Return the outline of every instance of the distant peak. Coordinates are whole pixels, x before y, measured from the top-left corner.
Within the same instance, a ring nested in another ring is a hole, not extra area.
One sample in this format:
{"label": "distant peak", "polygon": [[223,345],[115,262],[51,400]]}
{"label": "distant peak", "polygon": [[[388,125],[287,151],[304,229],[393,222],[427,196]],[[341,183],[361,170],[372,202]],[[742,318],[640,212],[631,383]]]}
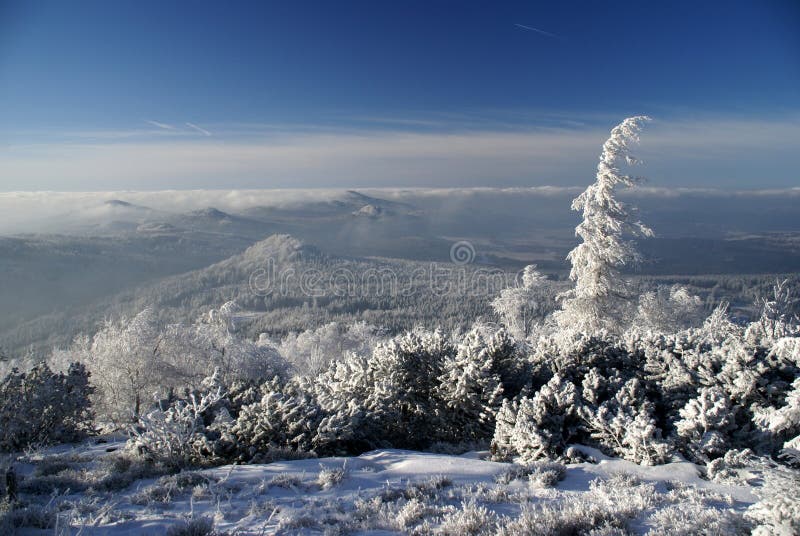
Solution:
{"label": "distant peak", "polygon": [[213,207],[209,207],[191,212],[190,214],[195,216],[208,218],[215,219],[222,219],[229,218],[230,215]]}
{"label": "distant peak", "polygon": [[133,207],[134,205],[128,202],[122,200],[116,199],[111,199],[113,200],[108,200],[104,202],[104,204],[109,206],[128,207]]}
{"label": "distant peak", "polygon": [[352,213],[353,215],[370,217],[374,218],[380,216],[384,211],[382,208],[371,204],[367,204]]}

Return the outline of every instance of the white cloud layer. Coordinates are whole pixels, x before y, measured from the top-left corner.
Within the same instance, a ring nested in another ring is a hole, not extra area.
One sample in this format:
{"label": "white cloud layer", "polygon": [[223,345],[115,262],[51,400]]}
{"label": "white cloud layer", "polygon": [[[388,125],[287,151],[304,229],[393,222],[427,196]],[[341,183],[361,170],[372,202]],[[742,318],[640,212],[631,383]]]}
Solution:
{"label": "white cloud layer", "polygon": [[[243,129],[238,133],[199,137],[195,134],[216,132],[186,123],[195,136],[122,136],[116,131],[113,136],[78,137],[65,141],[48,141],[0,147],[0,190],[83,190],[215,188],[485,186],[576,185],[590,182],[602,141],[607,137],[607,128],[590,127],[495,130],[470,129],[454,132],[442,132],[369,129],[332,131]],[[800,160],[797,141],[800,137],[800,118],[792,116],[777,120],[656,121],[645,130],[638,153],[647,163],[640,171],[656,186],[706,188],[778,188],[797,185]]]}

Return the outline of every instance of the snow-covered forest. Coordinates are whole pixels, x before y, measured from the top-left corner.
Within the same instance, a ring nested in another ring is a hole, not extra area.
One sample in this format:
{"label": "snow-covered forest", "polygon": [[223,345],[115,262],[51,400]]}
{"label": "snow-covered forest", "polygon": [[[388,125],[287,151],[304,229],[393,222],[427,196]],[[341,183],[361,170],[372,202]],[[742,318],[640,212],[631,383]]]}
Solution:
{"label": "snow-covered forest", "polygon": [[[371,533],[532,535],[537,534],[799,534],[800,526],[800,300],[794,282],[777,278],[768,293],[758,288],[747,319],[732,314],[728,303],[698,296],[680,284],[641,285],[628,273],[642,258],[636,244],[654,233],[619,195],[640,181],[627,172],[637,161],[632,151],[648,118],[637,115],[615,126],[602,148],[595,181],[573,201],[579,243],[569,254],[569,282],[557,281],[531,264],[513,284],[491,295],[463,300],[460,316],[479,319],[466,326],[456,322],[430,327],[442,302],[454,308],[447,318],[459,316],[458,301],[397,300],[397,309],[419,307],[420,326],[398,331],[397,326],[336,318],[305,330],[259,330],[243,320],[251,305],[245,299],[217,304],[196,318],[168,322],[153,303],[132,315],[109,317],[103,325],[44,356],[32,355],[5,366],[0,388],[0,463],[7,479],[0,510],[0,533],[125,534],[166,531],[172,534],[360,534]],[[281,248],[299,249],[294,239],[276,238]],[[223,263],[205,276],[225,278]],[[280,320],[266,315],[255,326]]]}

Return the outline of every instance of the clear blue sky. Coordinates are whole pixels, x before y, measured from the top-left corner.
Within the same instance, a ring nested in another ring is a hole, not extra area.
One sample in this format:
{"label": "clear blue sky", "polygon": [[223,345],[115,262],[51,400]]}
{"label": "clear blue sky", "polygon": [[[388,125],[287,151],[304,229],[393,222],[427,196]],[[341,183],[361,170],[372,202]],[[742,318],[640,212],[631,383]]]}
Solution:
{"label": "clear blue sky", "polygon": [[[687,139],[678,132],[698,132],[694,121],[712,125],[711,132],[731,133],[731,123],[744,132],[760,129],[751,146],[777,150],[766,132],[796,133],[800,108],[800,5],[799,1],[635,2],[383,2],[302,2],[0,1],[0,144],[0,189],[101,189],[103,173],[110,187],[213,187],[186,164],[192,145],[211,159],[208,167],[225,176],[221,187],[354,185],[400,185],[581,183],[584,173],[531,159],[499,170],[497,176],[443,177],[435,166],[406,175],[390,166],[384,178],[346,151],[327,156],[328,178],[308,171],[307,160],[320,161],[323,146],[351,145],[362,136],[389,140],[372,154],[379,160],[395,156],[458,160],[447,135],[477,137],[482,148],[500,142],[490,137],[554,129],[556,139],[570,128],[589,145],[625,115],[645,113],[661,120],[663,138]],[[797,182],[796,148],[789,147],[767,166],[732,174],[722,169],[688,178],[678,167],[667,173],[669,180],[697,181],[714,174],[714,185],[744,187],[790,186]],[[110,146],[134,162],[150,154],[164,167],[160,173],[143,168],[141,182],[103,162],[101,150]],[[77,160],[89,168],[84,180],[64,155],[76,147]],[[397,146],[395,137],[422,142],[398,154],[385,148]],[[426,139],[442,150],[435,155],[418,154]],[[280,155],[281,165],[258,172],[260,157],[274,163]],[[252,156],[266,146],[270,155]],[[740,139],[735,154],[749,141]],[[306,161],[298,153],[309,149]]]}

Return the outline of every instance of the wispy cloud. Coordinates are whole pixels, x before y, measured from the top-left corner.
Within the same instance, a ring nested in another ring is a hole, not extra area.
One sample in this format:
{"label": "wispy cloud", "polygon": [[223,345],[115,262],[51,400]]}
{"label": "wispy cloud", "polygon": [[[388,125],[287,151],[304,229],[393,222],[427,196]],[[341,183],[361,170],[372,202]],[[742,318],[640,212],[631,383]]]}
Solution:
{"label": "wispy cloud", "polygon": [[515,24],[516,27],[529,31],[535,32],[545,36],[557,39],[563,39],[557,35],[540,29],[525,25],[521,24]]}
{"label": "wispy cloud", "polygon": [[[213,136],[194,136],[195,129],[158,130],[149,137],[48,139],[35,143],[0,146],[0,190],[36,189],[63,190],[214,188],[224,179],[226,185],[241,188],[313,187],[442,187],[564,185],[588,184],[592,179],[602,143],[613,123],[506,130],[473,126],[458,130],[434,130],[406,127],[333,130],[301,129],[212,127]],[[778,188],[797,185],[797,170],[800,166],[795,140],[800,139],[800,115],[772,119],[717,119],[656,121],[647,127],[636,153],[646,164],[634,172],[648,177],[652,187],[725,188]]]}
{"label": "wispy cloud", "polygon": [[145,122],[151,125],[164,130],[175,130],[175,127],[169,124],[163,123],[158,121],[150,120],[145,120]]}
{"label": "wispy cloud", "polygon": [[206,136],[212,136],[211,132],[197,125],[190,122],[186,122],[185,125],[201,133]]}

